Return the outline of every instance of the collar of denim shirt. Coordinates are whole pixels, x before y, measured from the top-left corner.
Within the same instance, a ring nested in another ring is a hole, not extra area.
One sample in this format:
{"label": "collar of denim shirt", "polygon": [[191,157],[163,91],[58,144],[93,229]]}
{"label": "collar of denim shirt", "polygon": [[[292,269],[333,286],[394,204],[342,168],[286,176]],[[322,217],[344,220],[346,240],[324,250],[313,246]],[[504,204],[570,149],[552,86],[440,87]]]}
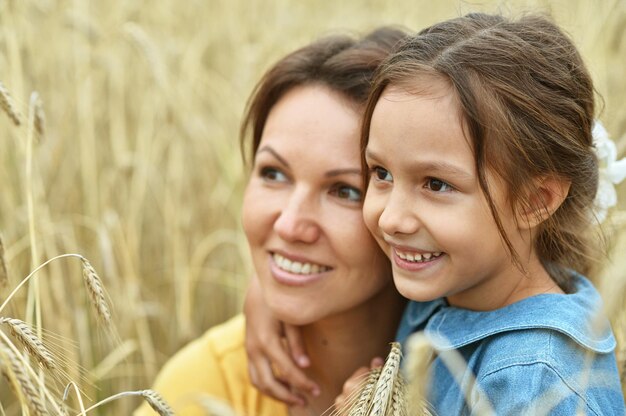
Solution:
{"label": "collar of denim shirt", "polygon": [[410,302],[406,309],[404,318],[398,333],[398,338],[403,341],[413,332],[423,329],[435,348],[441,350],[456,349],[499,333],[528,329],[548,329],[563,333],[585,348],[600,353],[609,353],[615,349],[616,343],[609,324],[602,310],[602,299],[589,280],[578,274],[573,274],[573,280],[575,291],[570,294],[546,294],[533,296],[494,311],[475,311],[449,306],[445,300],[439,299],[429,302]]}

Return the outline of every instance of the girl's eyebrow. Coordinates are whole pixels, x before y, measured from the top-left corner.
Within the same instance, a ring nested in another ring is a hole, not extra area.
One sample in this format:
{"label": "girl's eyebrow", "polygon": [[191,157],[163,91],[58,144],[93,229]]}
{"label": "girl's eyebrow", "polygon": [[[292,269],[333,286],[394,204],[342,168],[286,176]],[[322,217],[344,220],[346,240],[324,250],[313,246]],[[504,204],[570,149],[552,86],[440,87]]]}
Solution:
{"label": "girl's eyebrow", "polygon": [[265,145],[257,150],[257,155],[263,152],[268,152],[274,156],[279,162],[288,168],[290,168],[290,166],[288,162],[282,157],[278,154],[278,152],[274,150],[271,146],[267,145]]}
{"label": "girl's eyebrow", "polygon": [[462,179],[472,180],[474,177],[472,174],[452,164],[448,163],[444,161],[416,161],[414,165],[417,169],[424,170],[430,172],[439,172],[452,175]]}
{"label": "girl's eyebrow", "polygon": [[365,152],[365,157],[368,158],[377,160],[379,159],[376,154],[372,151],[371,151],[369,147],[366,147]]}
{"label": "girl's eyebrow", "polygon": [[[416,170],[419,170],[431,172],[439,172],[452,175],[458,177],[459,179],[472,180],[474,179],[474,175],[454,165],[444,161],[421,161],[417,160],[413,165]],[[365,151],[365,156],[367,159],[380,160],[378,156],[367,147]]]}

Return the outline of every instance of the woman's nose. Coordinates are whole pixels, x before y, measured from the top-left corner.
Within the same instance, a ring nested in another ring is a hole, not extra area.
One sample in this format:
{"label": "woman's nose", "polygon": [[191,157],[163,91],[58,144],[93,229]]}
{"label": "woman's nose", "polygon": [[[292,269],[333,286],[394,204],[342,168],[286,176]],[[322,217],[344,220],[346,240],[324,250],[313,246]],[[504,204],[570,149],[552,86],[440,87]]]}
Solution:
{"label": "woman's nose", "polygon": [[387,235],[408,234],[414,234],[419,230],[421,223],[418,216],[417,207],[417,201],[412,200],[406,193],[396,191],[391,193],[386,203],[378,220],[378,224],[381,230]]}
{"label": "woman's nose", "polygon": [[290,242],[314,243],[319,237],[321,232],[314,203],[312,200],[304,195],[294,194],[282,209],[274,224],[274,228],[278,235],[284,240]]}

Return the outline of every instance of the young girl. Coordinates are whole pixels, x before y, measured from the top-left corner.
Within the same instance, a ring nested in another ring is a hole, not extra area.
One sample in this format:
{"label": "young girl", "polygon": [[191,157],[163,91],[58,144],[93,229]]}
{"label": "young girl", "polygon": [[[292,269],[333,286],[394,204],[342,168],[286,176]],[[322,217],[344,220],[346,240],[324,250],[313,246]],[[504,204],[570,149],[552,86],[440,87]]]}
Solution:
{"label": "young girl", "polygon": [[[624,404],[614,352],[615,342],[607,319],[601,316],[601,297],[582,274],[589,270],[591,256],[589,234],[599,171],[591,134],[594,117],[593,83],[574,45],[550,20],[532,15],[515,21],[484,14],[472,14],[431,26],[408,40],[379,68],[365,114],[363,133],[363,148],[370,179],[363,210],[366,224],[392,262],[394,281],[400,293],[411,300],[397,334],[400,342],[416,331],[424,331],[439,354],[431,364],[428,400],[438,415],[465,415],[491,408],[499,415],[539,414],[570,415],[578,414],[625,415]],[[457,350],[467,363],[467,369],[448,369],[442,357],[450,350]]]}

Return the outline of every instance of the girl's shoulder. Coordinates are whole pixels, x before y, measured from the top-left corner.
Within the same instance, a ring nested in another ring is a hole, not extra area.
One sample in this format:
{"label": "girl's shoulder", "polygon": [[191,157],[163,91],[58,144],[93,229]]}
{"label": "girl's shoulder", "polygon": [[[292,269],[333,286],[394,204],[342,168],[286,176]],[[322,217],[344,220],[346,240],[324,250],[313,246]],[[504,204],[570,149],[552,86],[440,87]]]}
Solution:
{"label": "girl's shoulder", "polygon": [[[553,414],[576,414],[576,406],[584,405],[591,414],[624,414],[624,403],[614,351],[616,343],[608,321],[601,313],[602,307],[601,297],[586,278],[575,275],[575,292],[565,295],[544,295],[534,296],[495,311],[479,312],[443,306],[429,317],[425,332],[441,356],[439,371],[448,372],[444,364],[446,354],[461,353],[476,379],[472,402],[478,405],[486,400],[497,408],[497,414],[507,414],[525,403],[540,404],[536,409],[545,409],[548,404],[563,410]],[[615,409],[614,413],[606,413],[606,409]]]}
{"label": "girl's shoulder", "polygon": [[564,339],[581,347],[583,351],[588,350],[597,353],[612,353],[617,345],[608,320],[602,311],[603,307],[600,295],[589,281],[583,276],[573,275],[574,291],[569,294],[545,294],[533,296],[499,309],[488,311],[475,311],[447,306],[440,307],[432,312],[425,321],[424,330],[427,336],[432,339],[437,349],[457,349],[478,342],[486,342],[511,343],[511,345],[534,343],[541,346],[556,334],[563,335]]}

